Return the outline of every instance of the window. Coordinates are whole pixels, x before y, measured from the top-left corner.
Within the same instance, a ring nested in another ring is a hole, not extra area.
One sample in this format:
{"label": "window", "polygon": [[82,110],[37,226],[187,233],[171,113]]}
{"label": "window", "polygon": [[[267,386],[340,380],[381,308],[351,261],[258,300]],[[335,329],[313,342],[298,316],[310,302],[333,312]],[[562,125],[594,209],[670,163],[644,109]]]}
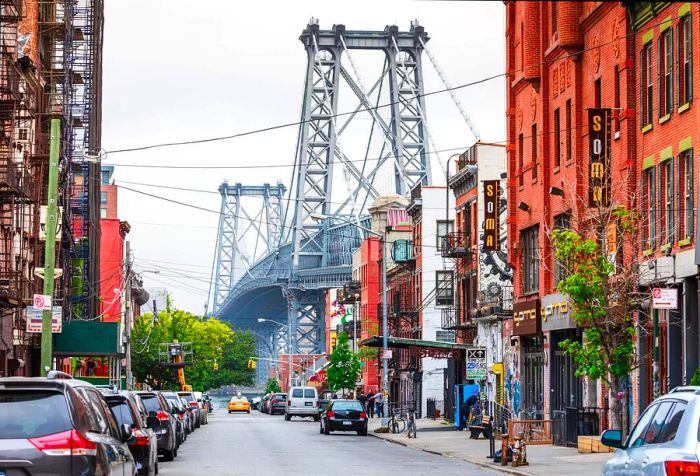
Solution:
{"label": "window", "polygon": [[436,305],[441,306],[449,306],[454,304],[454,294],[453,285],[454,277],[452,271],[436,271]]}
{"label": "window", "polygon": [[572,105],[570,99],[566,101],[566,157],[566,162],[569,163],[572,159]]}
{"label": "window", "polygon": [[644,443],[643,437],[653,417],[655,412],[659,405],[657,404],[651,404],[639,419],[627,442],[627,447],[635,447],[643,445]]}
{"label": "window", "polygon": [[659,405],[637,446],[641,446],[645,445],[654,444],[661,433],[663,429],[664,423],[674,403],[673,401],[662,401]]}
{"label": "window", "polygon": [[677,401],[668,413],[662,428],[654,442],[657,444],[665,443],[674,440],[687,405],[685,402]]}
{"label": "window", "polygon": [[[568,276],[568,272],[567,267],[554,257],[554,284],[555,286],[564,279]],[[554,217],[554,229],[567,230],[571,229],[571,216],[568,212]]]}
{"label": "window", "polygon": [[661,203],[659,207],[661,211],[661,222],[663,229],[663,244],[674,243],[674,185],[673,160],[669,159],[661,164],[660,182],[659,186]]}
{"label": "window", "polygon": [[551,28],[553,38],[557,33],[558,31],[558,6],[557,2],[550,2],[551,14]]}
{"label": "window", "polygon": [[293,388],[291,397],[294,398],[303,398],[303,389],[301,388]]}
{"label": "window", "polygon": [[620,131],[620,115],[621,111],[620,88],[620,75],[619,66],[615,64],[614,73],[614,109],[613,113],[614,123],[614,129],[617,133]]}
{"label": "window", "polygon": [[308,389],[304,389],[304,398],[316,398],[316,391],[312,388],[306,388]]}
{"label": "window", "polygon": [[601,108],[602,100],[602,90],[601,79],[597,79],[594,84],[594,94],[595,98],[594,99],[596,108]]}
{"label": "window", "polygon": [[688,104],[692,99],[692,20],[690,15],[686,15],[680,19],[678,30],[678,59],[679,63],[678,70],[679,105]]}
{"label": "window", "polygon": [[659,118],[672,113],[673,106],[673,30],[670,28],[664,32],[662,36],[658,41],[658,50],[659,54],[657,59],[658,63],[659,79]]}
{"label": "window", "polygon": [[653,87],[652,64],[652,44],[648,43],[642,50],[640,54],[640,94],[641,102],[640,106],[641,120],[641,126],[644,127],[652,124],[653,110]]}
{"label": "window", "polygon": [[71,418],[66,402],[66,398],[63,394],[42,390],[8,390],[0,393],[0,439],[24,439],[64,432],[72,428]]}
{"label": "window", "polygon": [[561,147],[560,141],[561,141],[560,118],[560,111],[557,107],[554,112],[554,167],[560,167],[561,157]]}
{"label": "window", "polygon": [[538,141],[537,136],[537,125],[533,124],[531,128],[531,141],[532,149],[531,153],[532,163],[532,179],[536,180],[538,175],[537,164],[537,151],[538,153],[537,144]]}
{"label": "window", "polygon": [[107,218],[107,209],[105,208],[101,208],[100,211],[100,218],[103,219]]}
{"label": "window", "polygon": [[462,217],[463,219],[463,231],[465,238],[465,242],[468,247],[471,247],[472,243],[472,213],[471,204],[467,204],[463,209]]}
{"label": "window", "polygon": [[28,129],[24,128],[20,128],[18,132],[18,140],[23,141],[27,141],[28,139]]}
{"label": "window", "polygon": [[533,293],[539,291],[539,252],[538,245],[539,227],[535,226],[521,232],[522,252],[522,264],[521,268],[522,290],[524,294]]}
{"label": "window", "polygon": [[106,205],[107,203],[107,192],[103,191],[101,191],[100,194],[100,202],[102,205]]}
{"label": "window", "polygon": [[518,139],[518,180],[520,188],[524,185],[524,174],[523,170],[524,164],[524,137],[521,132]]}
{"label": "window", "polygon": [[692,238],[694,231],[694,206],[693,183],[693,149],[682,152],[679,156],[678,165],[678,202],[677,207],[679,211],[678,214],[679,240],[688,240]]}
{"label": "window", "polygon": [[655,208],[656,194],[655,169],[651,167],[642,172],[642,213],[643,227],[642,225],[643,245],[644,249],[653,249],[656,245],[656,208]]}
{"label": "window", "polygon": [[443,242],[443,238],[447,236],[454,231],[453,228],[453,221],[449,221],[439,220],[436,227],[437,231],[436,235],[436,246],[439,252],[442,248]]}
{"label": "window", "polygon": [[110,172],[107,170],[102,170],[101,173],[101,182],[104,184],[108,184],[109,182],[110,176]]}

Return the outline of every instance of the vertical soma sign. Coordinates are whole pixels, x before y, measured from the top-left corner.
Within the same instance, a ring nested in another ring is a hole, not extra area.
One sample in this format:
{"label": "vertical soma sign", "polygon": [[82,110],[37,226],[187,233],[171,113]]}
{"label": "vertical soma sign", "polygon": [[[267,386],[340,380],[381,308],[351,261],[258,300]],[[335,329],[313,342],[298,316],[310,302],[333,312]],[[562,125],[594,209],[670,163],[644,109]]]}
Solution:
{"label": "vertical soma sign", "polygon": [[499,180],[487,180],[483,182],[484,192],[484,219],[483,242],[483,251],[497,251],[499,248]]}
{"label": "vertical soma sign", "polygon": [[589,152],[589,206],[594,207],[609,206],[611,198],[610,190],[611,186],[610,161],[611,135],[611,109],[606,109],[597,108],[588,110]]}

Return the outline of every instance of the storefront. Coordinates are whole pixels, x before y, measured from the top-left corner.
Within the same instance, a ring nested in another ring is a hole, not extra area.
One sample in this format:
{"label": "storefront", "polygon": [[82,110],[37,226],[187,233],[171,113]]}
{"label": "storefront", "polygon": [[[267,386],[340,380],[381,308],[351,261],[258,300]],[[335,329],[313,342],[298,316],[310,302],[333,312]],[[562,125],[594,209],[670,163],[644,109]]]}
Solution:
{"label": "storefront", "polygon": [[529,419],[544,419],[544,381],[545,359],[543,336],[541,330],[542,321],[540,299],[535,299],[514,304],[512,336],[519,338],[520,365],[520,386],[521,398],[520,411],[527,413],[523,416]]}

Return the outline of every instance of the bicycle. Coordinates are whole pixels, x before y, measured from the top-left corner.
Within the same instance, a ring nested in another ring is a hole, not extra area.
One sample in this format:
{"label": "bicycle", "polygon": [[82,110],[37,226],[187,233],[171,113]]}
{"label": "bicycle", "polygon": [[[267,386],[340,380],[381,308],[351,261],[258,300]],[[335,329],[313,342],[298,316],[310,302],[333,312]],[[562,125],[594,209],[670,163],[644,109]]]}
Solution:
{"label": "bicycle", "polygon": [[415,417],[415,412],[413,409],[409,409],[408,412],[408,421],[407,425],[408,429],[408,438],[417,438],[417,429]]}
{"label": "bicycle", "polygon": [[396,434],[401,433],[405,430],[406,426],[406,421],[402,418],[398,409],[392,413],[392,414],[389,420],[388,425],[390,432]]}

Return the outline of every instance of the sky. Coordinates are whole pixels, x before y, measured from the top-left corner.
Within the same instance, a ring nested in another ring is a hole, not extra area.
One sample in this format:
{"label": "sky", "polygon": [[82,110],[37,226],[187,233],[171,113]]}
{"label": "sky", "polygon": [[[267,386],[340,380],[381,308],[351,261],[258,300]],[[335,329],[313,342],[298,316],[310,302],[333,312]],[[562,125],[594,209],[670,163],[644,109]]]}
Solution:
{"label": "sky", "polygon": [[[137,272],[141,273],[146,286],[167,288],[176,307],[201,314],[208,299],[221,202],[217,189],[224,179],[249,185],[281,182],[290,187],[298,127],[289,127],[230,140],[119,153],[120,149],[228,135],[298,121],[303,92],[307,56],[298,38],[312,17],[319,19],[320,29],[329,29],[335,24],[344,24],[347,30],[381,30],[394,23],[404,32],[416,18],[430,36],[429,47],[452,86],[462,85],[504,72],[504,8],[502,2],[381,0],[377,1],[242,1],[121,0],[105,3],[102,149],[108,151],[103,163],[115,165],[114,179],[119,188],[119,218],[132,224],[129,238]],[[478,130],[482,141],[501,142],[505,140],[505,86],[503,77],[454,91]],[[428,122],[437,149],[467,149],[475,139],[448,93],[425,97]],[[370,83],[383,57],[358,54],[355,59],[365,83]],[[423,57],[424,92],[445,89],[427,56]],[[361,131],[344,140],[354,161],[358,156]],[[182,169],[177,166],[237,166],[241,169]],[[431,159],[435,183],[442,183],[439,160]],[[139,193],[143,192],[205,209],[197,209]],[[341,100],[338,111],[354,107]],[[133,165],[156,165],[168,168],[142,168]],[[439,153],[443,163],[452,152]],[[341,98],[350,97],[350,91],[340,91]]]}

